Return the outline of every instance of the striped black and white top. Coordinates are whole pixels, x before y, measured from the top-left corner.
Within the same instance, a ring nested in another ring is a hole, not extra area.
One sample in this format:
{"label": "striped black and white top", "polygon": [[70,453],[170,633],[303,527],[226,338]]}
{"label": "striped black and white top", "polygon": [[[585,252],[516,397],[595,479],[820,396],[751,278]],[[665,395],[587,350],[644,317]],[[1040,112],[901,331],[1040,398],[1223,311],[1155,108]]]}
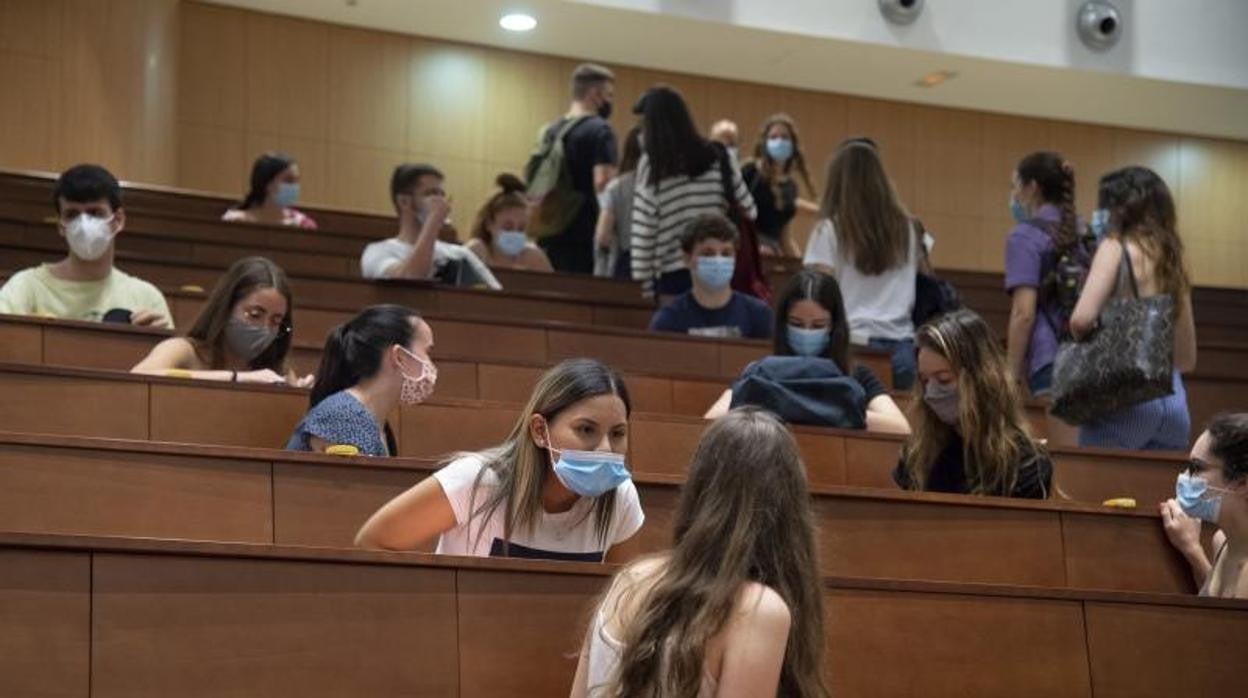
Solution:
{"label": "striped black and white top", "polygon": [[[664,178],[656,187],[650,184],[648,158],[642,155],[636,174],[632,216],[631,245],[631,270],[634,280],[651,282],[663,273],[685,269],[679,238],[682,230],[693,218],[705,213],[727,213],[728,209],[720,166],[718,162],[696,177],[683,176]],[[732,166],[734,194],[737,203],[750,219],[757,218],[756,206],[737,168]]]}

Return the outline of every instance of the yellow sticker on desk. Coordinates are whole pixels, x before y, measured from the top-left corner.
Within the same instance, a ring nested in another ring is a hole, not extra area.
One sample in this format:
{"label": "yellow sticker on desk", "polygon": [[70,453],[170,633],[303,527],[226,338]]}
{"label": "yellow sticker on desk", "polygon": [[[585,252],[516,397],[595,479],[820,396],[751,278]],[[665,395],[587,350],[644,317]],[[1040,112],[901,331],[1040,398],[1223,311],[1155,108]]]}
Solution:
{"label": "yellow sticker on desk", "polygon": [[359,450],[356,446],[347,444],[339,444],[327,447],[325,453],[329,455],[346,456],[355,456],[359,455]]}
{"label": "yellow sticker on desk", "polygon": [[1132,498],[1114,498],[1103,501],[1103,505],[1108,507],[1121,508],[1136,508],[1137,504],[1136,500]]}
{"label": "yellow sticker on desk", "polygon": [[180,291],[191,293],[204,293],[204,288],[201,286],[192,284],[188,284],[180,287]]}
{"label": "yellow sticker on desk", "polygon": [[190,370],[173,368],[175,369],[168,369],[164,372],[166,377],[177,378],[192,378],[192,374]]}

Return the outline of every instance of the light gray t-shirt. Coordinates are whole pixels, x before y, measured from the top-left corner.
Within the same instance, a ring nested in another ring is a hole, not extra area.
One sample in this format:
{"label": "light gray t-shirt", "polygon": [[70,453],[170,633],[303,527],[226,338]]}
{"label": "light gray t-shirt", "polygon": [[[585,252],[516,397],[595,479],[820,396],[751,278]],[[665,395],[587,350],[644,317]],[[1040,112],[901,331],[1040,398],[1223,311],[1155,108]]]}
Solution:
{"label": "light gray t-shirt", "polygon": [[[436,278],[453,285],[469,287],[483,285],[494,290],[501,290],[502,286],[489,269],[475,254],[463,247],[435,240],[431,278]],[[393,267],[406,261],[414,250],[415,246],[396,237],[368,244],[361,257],[361,271],[364,279],[384,279]]]}

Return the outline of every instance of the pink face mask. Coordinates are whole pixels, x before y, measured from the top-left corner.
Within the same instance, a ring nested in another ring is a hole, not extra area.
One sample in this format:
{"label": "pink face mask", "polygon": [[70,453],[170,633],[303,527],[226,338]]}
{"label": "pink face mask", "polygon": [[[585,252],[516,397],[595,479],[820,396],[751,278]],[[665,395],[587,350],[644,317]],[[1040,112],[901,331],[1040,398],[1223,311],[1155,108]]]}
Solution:
{"label": "pink face mask", "polygon": [[411,375],[400,368],[400,372],[403,378],[400,394],[400,402],[405,405],[413,405],[421,403],[428,399],[433,394],[437,379],[437,369],[433,363],[403,347],[398,348],[421,365],[422,371],[420,375]]}

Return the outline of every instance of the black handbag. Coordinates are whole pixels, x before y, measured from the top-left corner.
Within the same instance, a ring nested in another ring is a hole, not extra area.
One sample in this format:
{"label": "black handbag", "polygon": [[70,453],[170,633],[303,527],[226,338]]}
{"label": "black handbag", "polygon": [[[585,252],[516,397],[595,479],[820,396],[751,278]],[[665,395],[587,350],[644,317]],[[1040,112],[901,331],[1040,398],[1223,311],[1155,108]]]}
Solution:
{"label": "black handbag", "polygon": [[[915,280],[915,300],[911,316],[914,327],[918,328],[935,318],[964,306],[957,290],[949,281],[918,271]],[[918,249],[925,260],[928,254],[922,240],[926,232],[922,222],[916,218],[911,218],[919,240]]]}
{"label": "black handbag", "polygon": [[1124,246],[1116,293],[1121,291],[1124,283],[1130,284],[1131,296],[1115,296],[1106,305],[1093,332],[1081,342],[1066,342],[1059,347],[1054,366],[1051,413],[1071,425],[1090,423],[1121,409],[1173,393],[1175,301],[1171,295],[1159,295],[1140,299],[1128,251]]}

